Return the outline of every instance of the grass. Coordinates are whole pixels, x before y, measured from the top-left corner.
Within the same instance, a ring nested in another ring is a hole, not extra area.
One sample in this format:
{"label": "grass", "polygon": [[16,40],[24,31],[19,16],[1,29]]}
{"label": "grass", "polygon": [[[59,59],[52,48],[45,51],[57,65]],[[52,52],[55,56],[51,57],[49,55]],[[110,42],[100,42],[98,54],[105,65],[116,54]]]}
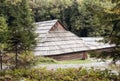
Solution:
{"label": "grass", "polygon": [[62,61],[58,61],[59,64],[81,64],[94,62],[90,60],[82,60],[78,59],[76,60],[68,60]]}
{"label": "grass", "polygon": [[90,59],[84,60],[77,59],[71,60],[58,61],[54,59],[46,57],[38,57],[37,60],[38,63],[36,63],[39,64],[39,63],[42,64],[79,64],[90,63],[94,61],[88,60]]}
{"label": "grass", "polygon": [[51,58],[45,57],[39,57],[35,58],[38,60],[36,60],[37,64],[41,63],[39,64],[53,64],[57,63],[57,61]]}

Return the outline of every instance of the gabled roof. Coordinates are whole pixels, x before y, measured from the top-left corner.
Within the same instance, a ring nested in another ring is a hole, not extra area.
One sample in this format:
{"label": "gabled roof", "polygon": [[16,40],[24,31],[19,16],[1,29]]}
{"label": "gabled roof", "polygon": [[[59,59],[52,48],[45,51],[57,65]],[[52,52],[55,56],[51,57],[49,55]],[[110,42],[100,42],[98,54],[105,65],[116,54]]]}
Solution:
{"label": "gabled roof", "polygon": [[36,33],[38,33],[39,37],[40,39],[41,37],[40,41],[43,42],[45,39],[48,32],[55,24],[58,20],[51,20],[49,21],[44,21],[35,23],[36,25]]}
{"label": "gabled roof", "polygon": [[[70,53],[79,52],[91,50],[94,50],[108,48],[113,47],[116,45],[111,45],[107,43],[100,42],[98,42],[104,38],[100,37],[79,37],[74,34],[71,32],[66,30],[64,26],[57,20],[52,20],[48,21],[38,22],[36,24],[37,29],[36,27],[36,33],[38,33],[39,37],[38,35],[39,42],[38,40],[37,46],[34,50],[34,54],[37,56],[42,56],[57,55]],[[55,31],[51,31],[54,27],[56,28],[57,27],[59,28],[61,26],[63,29],[63,31],[58,31],[60,30]],[[58,26],[59,23],[60,26]]]}
{"label": "gabled roof", "polygon": [[65,27],[63,27],[64,29],[64,31],[50,31],[51,28],[55,26],[54,25],[58,22],[62,27],[63,25],[57,20],[52,20],[50,21],[45,21],[36,23],[37,28],[36,32],[38,33],[39,37],[38,36],[39,40],[37,46],[34,51],[34,53],[36,56],[41,55],[43,56],[48,55],[46,56],[51,55],[57,55],[69,53],[76,52],[85,51],[90,49],[85,45],[85,44],[83,40],[74,34],[69,31],[65,30]]}

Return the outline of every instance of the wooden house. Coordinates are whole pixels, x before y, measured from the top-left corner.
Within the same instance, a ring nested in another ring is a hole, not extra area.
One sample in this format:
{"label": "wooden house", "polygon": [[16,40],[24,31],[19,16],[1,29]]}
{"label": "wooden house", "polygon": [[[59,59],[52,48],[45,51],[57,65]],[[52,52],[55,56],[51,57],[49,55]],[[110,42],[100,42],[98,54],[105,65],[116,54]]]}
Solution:
{"label": "wooden house", "polygon": [[96,51],[95,50],[102,52],[100,51],[108,51],[116,45],[111,45],[108,43],[98,42],[104,38],[100,37],[79,37],[74,34],[71,32],[66,30],[65,26],[57,20],[51,20],[49,21],[37,22],[36,25],[36,32],[38,35],[38,40],[36,48],[35,47],[34,52],[35,56],[39,56],[50,57],[58,60],[62,60],[79,59],[86,59],[87,57],[87,52],[92,50]]}
{"label": "wooden house", "polygon": [[71,32],[66,30],[66,29],[63,24],[62,24],[57,20],[52,20],[48,21],[38,22],[36,24],[37,30],[36,28],[36,33],[38,33],[39,37],[38,35],[39,42],[38,40],[37,46],[34,50],[34,51],[35,56],[39,56],[50,57],[58,60],[62,60],[79,59],[85,59],[87,58],[86,51],[89,50],[89,47],[87,46],[86,45],[82,39]]}

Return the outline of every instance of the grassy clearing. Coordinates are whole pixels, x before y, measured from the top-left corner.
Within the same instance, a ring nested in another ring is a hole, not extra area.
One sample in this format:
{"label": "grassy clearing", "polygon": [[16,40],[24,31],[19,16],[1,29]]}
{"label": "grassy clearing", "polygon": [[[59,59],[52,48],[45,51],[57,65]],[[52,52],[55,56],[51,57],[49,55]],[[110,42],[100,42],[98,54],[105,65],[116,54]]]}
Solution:
{"label": "grassy clearing", "polygon": [[57,62],[57,61],[51,58],[45,57],[37,57],[36,60],[36,64],[56,64]]}
{"label": "grassy clearing", "polygon": [[[70,60],[58,61],[54,59],[46,57],[38,57],[37,60],[37,64],[82,64],[89,63],[93,63],[93,61],[89,59],[85,60],[78,59]],[[95,60],[94,62],[96,62]]]}
{"label": "grassy clearing", "polygon": [[94,62],[90,60],[82,60],[78,59],[76,60],[70,60],[62,61],[58,61],[59,64],[81,64]]}

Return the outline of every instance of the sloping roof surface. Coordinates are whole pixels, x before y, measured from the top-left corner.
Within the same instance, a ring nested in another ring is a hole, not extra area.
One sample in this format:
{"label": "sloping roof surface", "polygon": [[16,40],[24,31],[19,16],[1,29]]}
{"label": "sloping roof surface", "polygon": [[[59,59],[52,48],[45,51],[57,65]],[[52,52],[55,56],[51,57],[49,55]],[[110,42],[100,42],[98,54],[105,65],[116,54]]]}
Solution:
{"label": "sloping roof surface", "polygon": [[36,33],[38,33],[39,37],[37,37],[41,39],[39,40],[42,42],[45,40],[46,36],[47,35],[49,30],[53,27],[58,20],[52,20],[50,21],[44,21],[35,23],[36,25]]}
{"label": "sloping roof surface", "polygon": [[[55,27],[56,23],[60,21],[56,20],[50,20],[52,21],[48,21],[38,22],[36,24],[36,33],[38,33],[38,40],[39,40],[37,44],[37,46],[34,50],[34,53],[36,56],[57,55],[69,53],[84,51],[91,50],[101,49],[113,47],[116,45],[111,45],[107,43],[105,43],[99,41],[104,39],[101,37],[79,37],[69,31],[68,31],[64,29],[64,31],[51,31],[52,28]],[[60,22],[59,24],[61,24]]]}
{"label": "sloping roof surface", "polygon": [[34,50],[34,54],[37,56],[42,55],[42,56],[49,55],[56,55],[69,53],[73,52],[77,52],[82,51],[89,50],[89,49],[85,44],[83,40],[74,34],[68,31],[48,31],[57,23],[55,22],[59,22],[56,20],[50,20],[52,21],[47,21],[35,23],[37,24],[37,28],[36,33],[38,33],[39,37],[38,36],[39,40],[37,46]]}
{"label": "sloping roof surface", "polygon": [[81,38],[86,44],[90,49],[91,50],[101,49],[108,48],[116,46],[115,45],[107,43],[102,42],[103,38],[104,37],[81,37]]}

